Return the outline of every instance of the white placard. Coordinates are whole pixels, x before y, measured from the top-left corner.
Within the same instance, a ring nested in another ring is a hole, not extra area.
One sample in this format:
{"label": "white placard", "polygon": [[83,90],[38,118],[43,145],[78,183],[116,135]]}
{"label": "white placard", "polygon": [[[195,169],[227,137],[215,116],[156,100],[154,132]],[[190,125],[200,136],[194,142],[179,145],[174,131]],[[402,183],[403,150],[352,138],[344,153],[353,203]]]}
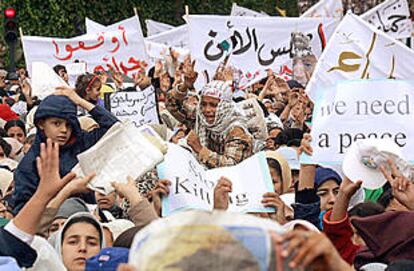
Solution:
{"label": "white placard", "polygon": [[154,87],[150,86],[144,90],[139,90],[131,92],[116,92],[108,94],[110,96],[109,100],[110,107],[109,109],[111,113],[123,122],[132,122],[137,128],[145,124],[159,124],[159,120],[157,111],[157,107]]}
{"label": "white placard", "polygon": [[53,70],[50,66],[43,62],[35,62],[32,64],[33,70],[31,80],[32,96],[36,96],[41,99],[45,98],[47,96],[52,94],[56,91],[56,87],[64,86],[68,87],[67,83]]}
{"label": "white placard", "polygon": [[343,159],[344,155],[354,142],[362,139],[371,138],[390,139],[400,146],[404,157],[410,161],[414,161],[414,142],[410,139],[414,138],[414,130],[411,124],[414,116],[414,81],[388,80],[358,80],[354,81],[343,82],[326,90],[315,103],[311,136],[313,150],[312,161],[324,164],[341,164]]}
{"label": "white placard", "polygon": [[270,175],[265,156],[263,152],[257,154],[247,159],[235,166],[205,170],[203,166],[199,164],[192,154],[188,151],[175,144],[169,144],[167,153],[164,162],[157,167],[159,179],[167,179],[172,182],[169,195],[162,200],[162,215],[167,216],[180,210],[193,209],[212,210],[214,201],[214,188],[220,177],[227,177],[232,183],[232,193],[230,193],[230,198],[229,211],[238,212],[273,212],[272,208],[265,208],[261,203],[262,198],[265,193],[274,191]]}
{"label": "white placard", "polygon": [[324,17],[339,18],[339,19],[343,17],[343,7],[342,0],[320,0],[319,2],[314,5],[310,8],[303,14],[299,17]]}

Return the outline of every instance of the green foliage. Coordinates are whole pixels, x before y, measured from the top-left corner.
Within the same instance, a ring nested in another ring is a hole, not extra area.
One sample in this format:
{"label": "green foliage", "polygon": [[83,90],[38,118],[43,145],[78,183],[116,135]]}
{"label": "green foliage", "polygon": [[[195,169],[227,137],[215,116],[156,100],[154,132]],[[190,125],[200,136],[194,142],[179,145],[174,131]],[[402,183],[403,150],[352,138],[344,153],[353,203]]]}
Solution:
{"label": "green foliage", "polygon": [[[185,5],[189,5],[189,10],[191,14],[229,14],[233,1],[227,0],[194,0],[190,1],[178,0],[161,0],[157,1],[151,0],[108,0],[110,1],[86,0],[0,0],[0,8],[2,11],[9,6],[15,7],[18,12],[19,23],[25,35],[68,37],[76,36],[80,33],[75,24],[84,29],[84,18],[88,17],[102,24],[110,24],[134,15],[133,6],[137,8],[145,32],[144,23],[145,19],[151,19],[175,25],[179,25],[184,23],[182,17],[185,11]],[[254,0],[239,0],[238,5],[259,11],[263,11],[271,15],[277,15],[276,8],[276,4],[283,9],[287,9],[288,15],[293,16],[297,15],[296,5],[296,1],[288,0],[264,0],[260,1]]]}

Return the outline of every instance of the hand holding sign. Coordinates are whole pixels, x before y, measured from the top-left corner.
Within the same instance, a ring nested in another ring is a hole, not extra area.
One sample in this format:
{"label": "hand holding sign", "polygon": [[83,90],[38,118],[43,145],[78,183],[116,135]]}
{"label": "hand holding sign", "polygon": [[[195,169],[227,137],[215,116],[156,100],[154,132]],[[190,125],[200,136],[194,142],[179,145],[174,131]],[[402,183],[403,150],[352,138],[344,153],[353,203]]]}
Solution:
{"label": "hand holding sign", "polygon": [[169,195],[170,191],[169,187],[170,187],[172,183],[168,180],[159,180],[154,189],[154,190],[151,191],[151,196],[154,208],[156,212],[160,217],[161,215],[161,197],[165,197]]}
{"label": "hand holding sign", "polygon": [[229,195],[232,191],[232,184],[230,180],[224,177],[221,177],[218,182],[214,189],[214,209],[225,210],[227,210],[229,205]]}

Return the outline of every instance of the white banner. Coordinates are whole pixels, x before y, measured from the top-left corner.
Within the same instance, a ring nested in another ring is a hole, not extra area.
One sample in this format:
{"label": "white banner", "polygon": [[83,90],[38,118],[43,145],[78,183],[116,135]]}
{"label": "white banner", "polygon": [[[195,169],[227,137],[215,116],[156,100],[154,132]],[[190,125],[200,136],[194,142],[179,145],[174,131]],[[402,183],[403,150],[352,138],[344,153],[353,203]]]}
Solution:
{"label": "white banner", "polygon": [[106,70],[110,67],[127,75],[131,76],[143,67],[147,66],[147,58],[144,41],[137,16],[127,20],[133,20],[135,27],[127,27],[130,25],[122,22],[118,23],[115,29],[113,28],[68,39],[44,37],[24,36],[22,38],[26,64],[30,73],[32,62],[39,61],[45,62],[52,67],[57,64],[63,65],[73,63],[77,61],[86,63],[88,71],[93,72],[97,70]]}
{"label": "white banner", "polygon": [[414,137],[414,129],[412,122],[414,115],[414,81],[387,80],[360,80],[344,82],[328,88],[320,98],[316,100],[313,114],[312,139],[313,154],[311,160],[323,164],[341,164],[343,159],[344,155],[354,142],[363,139],[390,139],[402,148],[403,155],[407,160],[414,161],[414,141],[410,140]]}
{"label": "white banner", "polygon": [[258,12],[250,9],[239,6],[235,3],[233,3],[231,11],[230,16],[242,16],[261,17],[268,17],[270,16],[263,12]]}
{"label": "white banner", "polygon": [[[195,68],[201,74],[207,73],[211,79],[221,62],[230,54],[229,63],[242,70],[243,74],[253,74],[270,68],[274,71],[278,71],[285,65],[291,66],[292,61],[290,57],[293,51],[291,40],[293,31],[311,39],[309,51],[318,57],[321,53],[326,41],[334,31],[338,21],[333,19],[319,18],[287,18],[275,17],[257,18],[240,16],[232,17],[228,16],[190,15],[188,19],[190,42],[190,49],[192,57],[197,60]],[[196,85],[202,85],[207,80],[200,75]]]}
{"label": "white banner", "polygon": [[378,29],[383,31],[387,34],[396,39],[398,39],[410,37],[413,30],[412,27],[412,23],[410,17],[410,13],[409,6],[407,0],[387,0],[363,14],[361,16],[364,20],[373,25]]}
{"label": "white banner", "polygon": [[314,5],[303,14],[299,17],[326,17],[339,18],[339,19],[343,17],[343,11],[344,13],[343,5],[341,0],[320,0],[319,2]]}
{"label": "white banner", "polygon": [[139,90],[131,92],[116,92],[108,94],[110,96],[109,101],[109,111],[115,115],[118,119],[124,122],[129,121],[135,124],[136,127],[151,123],[154,124],[159,124],[159,120],[157,110],[157,106],[155,94],[155,90],[152,85],[144,90]]}
{"label": "white banner", "polygon": [[414,71],[413,67],[414,59],[414,51],[403,44],[380,31],[357,16],[352,14],[347,14],[341,22],[320,58],[306,88],[308,94],[313,100],[317,100],[318,90],[327,88],[342,80],[371,79],[382,79],[391,78],[409,80],[414,78]]}
{"label": "white banner", "polygon": [[232,193],[230,193],[230,198],[229,211],[238,212],[273,212],[273,208],[267,208],[262,205],[261,201],[265,193],[274,191],[264,152],[259,153],[247,159],[235,166],[205,170],[190,152],[175,144],[169,144],[167,153],[163,163],[157,166],[158,175],[160,179],[167,179],[172,182],[169,195],[162,200],[162,216],[167,216],[180,210],[193,209],[212,210],[214,201],[214,188],[220,177],[227,177],[232,183]]}
{"label": "white banner", "polygon": [[154,59],[163,59],[167,55],[169,55],[169,48],[171,47],[180,54],[180,60],[184,60],[182,59],[191,52],[189,50],[189,46],[188,25],[181,25],[183,26],[175,27],[158,34],[147,37],[145,40],[147,52],[150,57]]}
{"label": "white banner", "polygon": [[[153,62],[157,59],[164,59],[169,53],[169,48],[171,47],[178,52],[181,57],[180,60],[182,60],[185,56],[189,54],[188,28],[185,24],[181,26],[172,28],[161,33],[148,37],[144,39],[145,42],[146,52],[149,57]],[[102,31],[116,29],[119,23],[114,24],[109,26],[105,26],[98,23],[88,18],[85,19],[86,29],[87,33],[94,33]],[[132,24],[128,22],[127,26],[132,27],[130,26],[136,27],[135,22]],[[124,22],[131,19],[129,19],[122,21]]]}
{"label": "white banner", "polygon": [[174,26],[167,24],[159,22],[153,20],[147,19],[145,22],[147,30],[147,37],[154,35],[170,30],[174,28]]}

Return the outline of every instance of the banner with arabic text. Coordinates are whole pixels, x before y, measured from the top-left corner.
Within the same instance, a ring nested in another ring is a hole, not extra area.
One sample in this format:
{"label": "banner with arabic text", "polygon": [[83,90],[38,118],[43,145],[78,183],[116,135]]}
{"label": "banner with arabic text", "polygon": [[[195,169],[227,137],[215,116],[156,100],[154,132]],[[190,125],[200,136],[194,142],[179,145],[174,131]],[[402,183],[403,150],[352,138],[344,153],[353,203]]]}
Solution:
{"label": "banner with arabic text", "polygon": [[[188,19],[191,55],[196,61],[196,70],[204,76],[199,76],[196,87],[203,85],[208,79],[213,77],[216,69],[228,57],[230,63],[239,69],[245,74],[255,74],[259,71],[263,71],[270,68],[277,72],[285,65],[291,66],[292,62],[291,57],[296,51],[306,49],[307,53],[319,57],[326,42],[334,31],[338,23],[335,19],[317,18],[289,18],[273,17],[259,18],[240,16],[190,15]],[[297,48],[293,49],[291,39],[293,33],[310,39],[310,48]]]}
{"label": "banner with arabic text", "polygon": [[368,11],[361,16],[364,20],[373,25],[378,29],[383,31],[387,34],[396,39],[406,38],[411,37],[412,31],[413,31],[412,24],[410,17],[410,13],[409,6],[407,0],[388,0]]}
{"label": "banner with arabic text", "polygon": [[[146,48],[146,52],[152,63],[157,59],[163,59],[167,55],[169,55],[169,48],[171,47],[178,52],[181,57],[180,60],[183,60],[183,57],[189,54],[188,45],[189,47],[188,34],[188,28],[185,24],[181,26],[172,28],[161,33],[144,38]],[[120,23],[116,23],[112,25],[106,26],[100,24],[86,17],[85,21],[86,29],[87,33],[96,33],[96,32],[112,30],[116,29]],[[136,20],[131,21],[134,17],[123,21],[125,23],[125,27],[130,28],[136,28]]]}
{"label": "banner with arabic text", "polygon": [[413,67],[414,59],[414,51],[398,41],[364,21],[359,17],[352,14],[347,14],[343,19],[332,37],[320,58],[306,88],[307,93],[313,100],[317,99],[319,95],[318,91],[329,87],[342,80],[370,79],[396,79],[409,80],[414,78],[414,71]]}
{"label": "banner with arabic text", "polygon": [[26,63],[29,72],[31,72],[31,63],[37,61],[44,62],[53,67],[58,64],[64,65],[76,62],[82,62],[86,63],[87,71],[92,72],[99,70],[107,70],[110,68],[130,76],[135,73],[140,69],[147,66],[147,56],[144,41],[137,17],[133,17],[135,27],[131,27],[123,21],[119,23],[113,28],[68,39],[47,37],[23,36],[23,46]]}

